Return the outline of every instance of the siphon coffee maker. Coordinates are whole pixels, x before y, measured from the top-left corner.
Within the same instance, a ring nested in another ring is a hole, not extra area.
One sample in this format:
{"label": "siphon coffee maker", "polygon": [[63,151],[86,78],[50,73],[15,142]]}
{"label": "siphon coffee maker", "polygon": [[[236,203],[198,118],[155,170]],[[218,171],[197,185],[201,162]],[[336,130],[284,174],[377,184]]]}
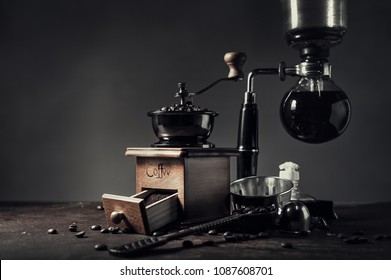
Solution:
{"label": "siphon coffee maker", "polygon": [[[348,97],[334,82],[331,78],[331,65],[328,60],[331,49],[341,43],[347,27],[347,0],[314,1],[310,0],[281,0],[284,34],[288,45],[299,52],[300,62],[293,66],[287,67],[285,62],[281,62],[276,68],[256,68],[248,74],[247,89],[245,93],[240,116],[238,143],[239,154],[237,168],[238,179],[256,175],[258,155],[258,115],[256,103],[256,94],[254,90],[254,77],[260,75],[278,75],[281,81],[285,80],[287,76],[297,77],[298,81],[283,97],[280,107],[280,116],[281,122],[287,133],[297,140],[307,143],[320,144],[335,139],[345,131],[349,123],[351,115],[351,107]],[[336,218],[332,201],[323,201],[298,193],[297,200],[304,202],[311,212],[311,216],[329,218]]]}
{"label": "siphon coffee maker", "polygon": [[296,84],[285,94],[280,106],[280,116],[282,124],[289,135],[298,140],[308,143],[318,144],[333,140],[344,132],[349,124],[351,113],[351,108],[349,100],[345,93],[337,86],[331,78],[331,65],[328,60],[331,48],[341,43],[347,27],[346,11],[347,5],[347,0],[314,1],[310,0],[281,0],[285,38],[289,46],[298,51],[300,56],[300,62],[293,66],[287,67],[285,62],[281,62],[276,68],[258,68],[253,70],[248,74],[247,83],[247,90],[244,95],[239,125],[238,147],[240,154],[238,161],[238,178],[256,175],[258,152],[258,115],[256,103],[256,94],[254,90],[254,78],[259,75],[278,75],[281,81],[285,80],[287,76],[298,77]]}

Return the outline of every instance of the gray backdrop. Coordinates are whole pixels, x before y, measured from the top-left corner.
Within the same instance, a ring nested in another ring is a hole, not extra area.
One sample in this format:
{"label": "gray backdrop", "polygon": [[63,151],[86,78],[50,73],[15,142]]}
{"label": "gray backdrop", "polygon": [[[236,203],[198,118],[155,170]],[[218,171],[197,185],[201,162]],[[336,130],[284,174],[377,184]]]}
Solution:
{"label": "gray backdrop", "polygon": [[[66,201],[99,200],[103,193],[130,195],[134,193],[135,158],[124,157],[125,148],[147,146],[156,141],[146,112],[175,103],[174,94],[179,81],[188,81],[190,90],[197,90],[228,73],[222,58],[226,52],[234,50],[246,52],[248,56],[246,71],[259,67],[275,67],[283,59],[291,66],[299,61],[298,53],[288,47],[283,36],[279,1],[269,0],[180,1],[176,0],[154,1],[53,0],[0,1],[0,121],[1,189],[0,200],[39,200]],[[353,110],[350,126],[340,138],[326,144],[314,145],[297,142],[283,130],[279,117],[279,105],[283,96],[297,80],[289,77],[284,83],[274,76],[258,77],[255,82],[260,113],[260,160],[258,173],[262,175],[278,175],[278,165],[286,161],[294,161],[300,165],[302,191],[323,199],[331,199],[337,202],[355,201],[366,202],[390,200],[391,196],[390,173],[390,145],[391,139],[389,109],[391,103],[390,86],[391,1],[385,0],[373,1],[349,1],[348,30],[343,43],[331,51],[330,61],[333,65],[333,79],[349,96]],[[197,104],[219,112],[215,128],[210,140],[219,147],[236,147],[238,114],[245,86],[245,82],[223,84],[196,99]]]}

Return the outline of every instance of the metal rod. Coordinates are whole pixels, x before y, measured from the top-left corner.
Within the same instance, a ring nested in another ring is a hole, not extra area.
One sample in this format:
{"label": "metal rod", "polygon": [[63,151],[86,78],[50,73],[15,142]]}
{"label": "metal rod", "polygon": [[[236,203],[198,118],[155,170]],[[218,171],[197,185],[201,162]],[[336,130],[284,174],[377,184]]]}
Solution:
{"label": "metal rod", "polygon": [[254,78],[255,76],[260,75],[278,75],[280,71],[279,70],[278,68],[257,68],[259,69],[255,69],[249,73],[248,77],[247,86],[247,92],[253,92]]}
{"label": "metal rod", "polygon": [[191,93],[191,95],[198,95],[208,90],[216,85],[221,82],[223,81],[238,80],[235,78],[222,78],[218,80],[217,80],[209,85],[203,89],[201,89],[201,90],[194,93]]}
{"label": "metal rod", "polygon": [[240,153],[237,159],[237,177],[238,179],[251,176],[255,176],[257,172],[258,158],[259,151],[258,142],[259,135],[258,128],[258,111],[256,101],[256,95],[254,91],[254,77],[258,75],[279,75],[282,81],[285,77],[285,63],[281,62],[278,68],[261,68],[255,69],[248,74],[247,85],[247,91],[244,95],[244,100],[241,108],[239,120],[238,143],[238,149]]}

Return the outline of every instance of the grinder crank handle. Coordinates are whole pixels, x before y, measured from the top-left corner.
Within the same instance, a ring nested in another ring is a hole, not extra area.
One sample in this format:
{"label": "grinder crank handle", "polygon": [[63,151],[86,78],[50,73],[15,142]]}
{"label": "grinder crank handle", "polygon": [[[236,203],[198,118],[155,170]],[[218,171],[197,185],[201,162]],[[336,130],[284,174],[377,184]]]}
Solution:
{"label": "grinder crank handle", "polygon": [[244,74],[242,69],[245,62],[246,62],[247,58],[246,54],[242,52],[230,52],[225,54],[224,59],[225,63],[226,63],[230,70],[228,77],[230,79],[237,80],[241,80],[244,78]]}
{"label": "grinder crank handle", "polygon": [[247,58],[246,54],[242,52],[229,52],[225,54],[224,59],[225,62],[229,68],[229,70],[228,77],[219,79],[203,89],[194,93],[189,95],[198,95],[208,90],[213,87],[217,84],[223,81],[236,81],[241,80],[244,78],[244,74],[242,69],[245,62],[246,62]]}

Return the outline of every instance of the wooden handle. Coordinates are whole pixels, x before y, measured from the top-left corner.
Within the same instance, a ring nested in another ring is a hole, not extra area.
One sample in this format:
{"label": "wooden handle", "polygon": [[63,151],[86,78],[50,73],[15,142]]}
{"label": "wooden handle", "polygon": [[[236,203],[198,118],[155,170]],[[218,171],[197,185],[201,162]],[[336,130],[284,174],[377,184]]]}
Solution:
{"label": "wooden handle", "polygon": [[115,224],[118,224],[123,220],[124,216],[122,212],[114,211],[113,211],[110,216],[111,221]]}
{"label": "wooden handle", "polygon": [[228,78],[237,79],[242,79],[244,78],[244,74],[242,70],[242,68],[247,58],[246,54],[242,52],[230,52],[225,54],[224,59],[225,63],[226,63],[230,70],[228,76]]}

